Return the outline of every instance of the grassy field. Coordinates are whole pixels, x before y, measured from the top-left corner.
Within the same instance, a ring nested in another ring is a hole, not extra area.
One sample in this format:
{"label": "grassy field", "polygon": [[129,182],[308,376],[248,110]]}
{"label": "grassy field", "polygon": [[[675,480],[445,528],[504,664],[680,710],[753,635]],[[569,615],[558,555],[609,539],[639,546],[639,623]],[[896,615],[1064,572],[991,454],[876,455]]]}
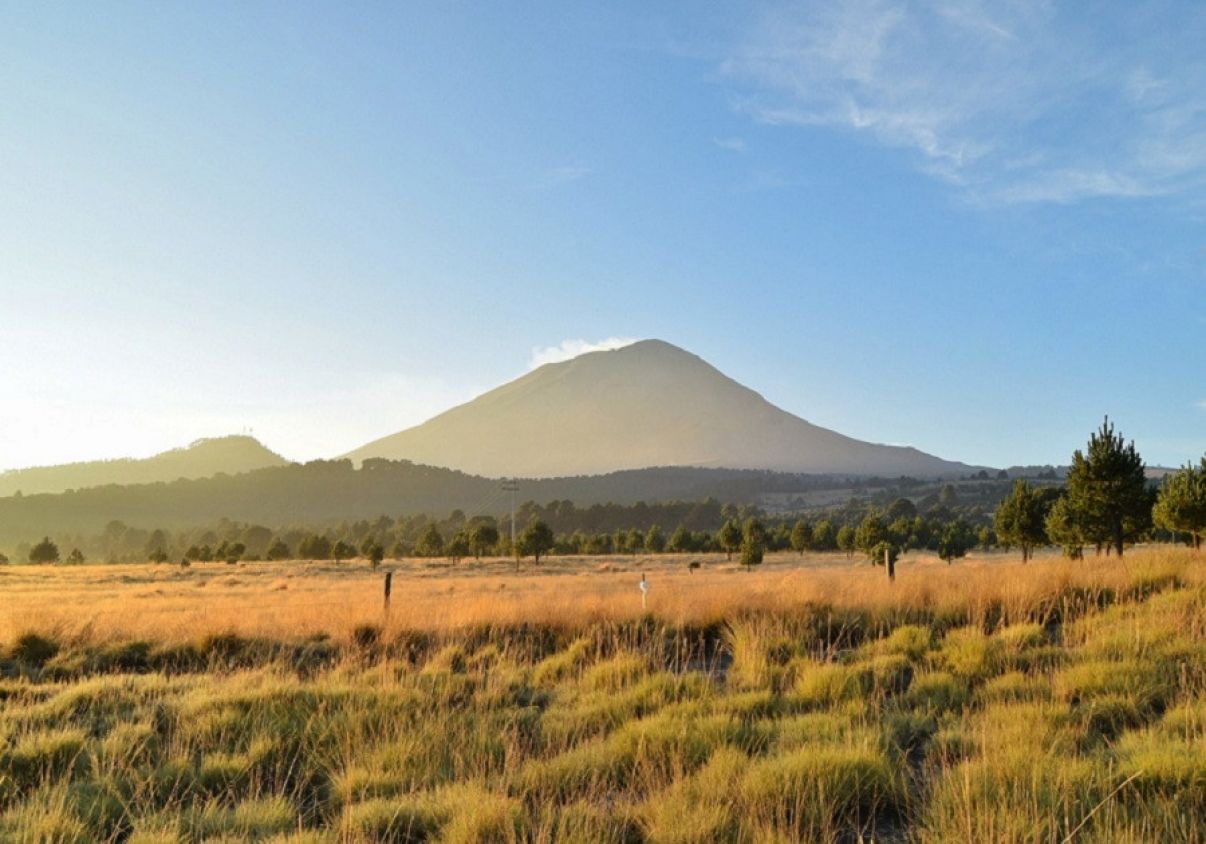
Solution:
{"label": "grassy field", "polygon": [[[505,560],[447,566],[417,561],[395,562],[391,612],[382,608],[382,575],[357,562],[171,566],[6,567],[0,576],[0,841],[652,841],[1206,841],[1206,556],[1169,548],[1077,563],[1047,557],[1026,565],[1000,556],[946,564],[907,557],[890,585],[882,569],[842,559],[777,556],[752,573],[716,557],[559,559],[518,573]],[[643,571],[652,584],[646,614],[636,584]]]}

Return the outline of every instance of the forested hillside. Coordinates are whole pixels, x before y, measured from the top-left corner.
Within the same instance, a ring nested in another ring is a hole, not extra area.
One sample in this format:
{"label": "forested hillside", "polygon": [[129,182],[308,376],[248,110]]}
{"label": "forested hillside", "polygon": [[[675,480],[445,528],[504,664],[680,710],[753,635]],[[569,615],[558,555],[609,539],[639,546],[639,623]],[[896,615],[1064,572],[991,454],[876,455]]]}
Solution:
{"label": "forested hillside", "polygon": [[169,450],[144,459],[125,458],[26,468],[0,472],[0,496],[52,493],[112,484],[140,484],[209,477],[219,473],[236,474],[272,466],[283,466],[288,462],[250,436],[229,436],[217,438],[197,440],[187,447]]}

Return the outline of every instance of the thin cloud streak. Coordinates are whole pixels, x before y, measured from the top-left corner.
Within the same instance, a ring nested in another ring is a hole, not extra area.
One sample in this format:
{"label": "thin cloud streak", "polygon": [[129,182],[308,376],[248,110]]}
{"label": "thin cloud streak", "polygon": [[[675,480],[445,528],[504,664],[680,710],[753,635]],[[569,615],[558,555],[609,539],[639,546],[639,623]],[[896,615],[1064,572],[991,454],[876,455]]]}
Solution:
{"label": "thin cloud streak", "polygon": [[[720,68],[738,89],[737,110],[766,125],[840,129],[868,136],[884,146],[912,151],[919,170],[960,188],[972,200],[989,203],[1065,203],[1100,197],[1132,198],[1201,192],[1206,188],[1206,64],[1196,53],[1171,47],[1162,23],[1116,21],[1122,30],[1136,29],[1134,45],[1123,51],[1100,26],[1097,32],[1047,2],[994,4],[943,0],[857,0],[840,4],[781,4],[763,14]],[[1206,32],[1206,14],[1183,22],[1183,33]]]}

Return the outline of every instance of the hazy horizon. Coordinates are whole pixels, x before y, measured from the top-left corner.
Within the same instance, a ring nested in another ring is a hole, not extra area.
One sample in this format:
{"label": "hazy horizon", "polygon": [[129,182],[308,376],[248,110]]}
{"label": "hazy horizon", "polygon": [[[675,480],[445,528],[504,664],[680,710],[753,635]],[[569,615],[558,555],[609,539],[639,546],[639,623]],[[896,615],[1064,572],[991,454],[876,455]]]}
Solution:
{"label": "hazy horizon", "polygon": [[1206,60],[1206,9],[1194,3],[1110,4],[1091,17],[1045,4],[989,5],[867,1],[835,6],[776,3],[714,9],[629,3],[574,9],[542,3],[519,12],[423,3],[355,11],[316,4],[237,6],[10,6],[0,9],[0,84],[11,118],[0,124],[1,469],[151,455],[200,439],[247,431],[291,461],[334,456],[419,423],[550,361],[647,337],[667,340],[699,356],[785,411],[860,440],[909,446],[974,465],[1063,464],[1107,413],[1151,465],[1179,465],[1206,453]]}

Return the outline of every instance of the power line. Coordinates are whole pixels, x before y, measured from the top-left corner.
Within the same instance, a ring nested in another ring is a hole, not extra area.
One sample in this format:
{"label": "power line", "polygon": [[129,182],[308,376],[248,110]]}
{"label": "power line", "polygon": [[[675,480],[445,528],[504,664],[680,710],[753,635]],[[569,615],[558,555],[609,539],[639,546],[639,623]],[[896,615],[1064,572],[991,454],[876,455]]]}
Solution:
{"label": "power line", "polygon": [[500,489],[511,494],[511,513],[510,522],[511,544],[512,553],[515,553],[516,543],[516,511],[515,496],[519,489],[518,483],[514,478],[503,482]]}

